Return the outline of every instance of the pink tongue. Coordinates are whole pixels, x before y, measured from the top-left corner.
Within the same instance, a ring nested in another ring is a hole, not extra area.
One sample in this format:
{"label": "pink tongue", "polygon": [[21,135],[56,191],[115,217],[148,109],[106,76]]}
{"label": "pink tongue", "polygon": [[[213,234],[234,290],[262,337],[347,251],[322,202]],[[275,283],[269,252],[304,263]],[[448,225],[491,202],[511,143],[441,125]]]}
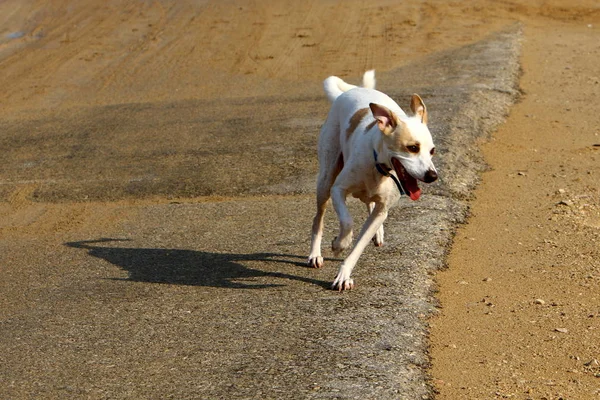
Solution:
{"label": "pink tongue", "polygon": [[404,180],[403,178],[402,183],[404,187],[408,192],[409,197],[414,201],[418,200],[420,197],[422,192],[418,185],[418,181],[407,173],[404,174]]}
{"label": "pink tongue", "polygon": [[396,159],[392,157],[392,163],[396,171],[404,189],[408,192],[409,197],[414,201],[418,200],[421,195],[421,190],[418,185],[418,181],[414,178],[408,174],[400,162]]}
{"label": "pink tongue", "polygon": [[411,199],[411,200],[415,201],[419,199],[421,195],[421,189],[419,189],[415,192],[413,192],[409,190],[409,195]]}

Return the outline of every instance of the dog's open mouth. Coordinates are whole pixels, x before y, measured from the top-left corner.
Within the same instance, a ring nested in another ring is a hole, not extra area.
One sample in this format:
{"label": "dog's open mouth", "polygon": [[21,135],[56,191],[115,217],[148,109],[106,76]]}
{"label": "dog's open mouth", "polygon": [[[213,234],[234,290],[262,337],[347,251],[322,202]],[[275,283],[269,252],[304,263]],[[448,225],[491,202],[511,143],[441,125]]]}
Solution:
{"label": "dog's open mouth", "polygon": [[418,185],[417,179],[416,179],[409,174],[398,159],[392,157],[391,162],[400,182],[410,198],[414,201],[419,199],[421,195],[421,190]]}

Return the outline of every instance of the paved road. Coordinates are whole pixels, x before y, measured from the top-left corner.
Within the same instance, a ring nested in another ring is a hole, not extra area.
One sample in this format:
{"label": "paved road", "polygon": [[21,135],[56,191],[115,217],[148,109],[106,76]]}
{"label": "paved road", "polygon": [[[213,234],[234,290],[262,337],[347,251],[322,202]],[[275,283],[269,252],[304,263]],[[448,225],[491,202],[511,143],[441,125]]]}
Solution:
{"label": "paved road", "polygon": [[[519,26],[469,46],[437,54],[401,68],[378,74],[378,87],[406,106],[412,91],[422,95],[431,113],[431,128],[439,153],[440,182],[426,189],[420,202],[403,201],[388,217],[385,247],[367,249],[356,268],[356,290],[342,294],[327,290],[340,260],[328,259],[323,270],[305,268],[314,199],[312,194],[316,165],[315,143],[327,105],[317,80],[288,96],[256,97],[209,103],[200,100],[77,109],[31,120],[2,122],[2,148],[7,150],[0,193],[10,204],[3,223],[0,316],[0,391],[7,398],[215,398],[416,399],[433,397],[427,382],[427,318],[435,309],[431,273],[441,267],[455,225],[464,219],[469,191],[482,167],[474,142],[500,123],[517,94]],[[325,242],[333,237],[336,224],[329,212]],[[354,214],[364,216],[363,206],[353,202]],[[40,223],[46,235],[35,235]],[[67,208],[64,203],[87,200]]]}

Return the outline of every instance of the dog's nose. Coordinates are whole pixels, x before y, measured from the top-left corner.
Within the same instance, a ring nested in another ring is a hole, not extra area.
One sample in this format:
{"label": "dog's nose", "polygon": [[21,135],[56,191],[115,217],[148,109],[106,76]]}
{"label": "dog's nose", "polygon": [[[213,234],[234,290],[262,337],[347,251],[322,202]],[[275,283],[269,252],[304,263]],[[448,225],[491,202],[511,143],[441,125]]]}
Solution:
{"label": "dog's nose", "polygon": [[424,178],[424,182],[429,183],[431,183],[437,180],[438,178],[437,172],[434,170],[429,170],[425,173]]}

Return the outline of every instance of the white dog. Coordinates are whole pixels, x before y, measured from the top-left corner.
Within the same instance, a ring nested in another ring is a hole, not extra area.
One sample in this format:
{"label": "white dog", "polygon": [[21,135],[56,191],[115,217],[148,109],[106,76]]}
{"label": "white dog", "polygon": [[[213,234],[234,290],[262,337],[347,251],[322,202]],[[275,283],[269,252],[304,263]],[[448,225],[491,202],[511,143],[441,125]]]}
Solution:
{"label": "white dog", "polygon": [[363,87],[352,86],[334,75],[324,80],[324,89],[332,104],[328,117],[321,130],[318,146],[318,155],[320,166],[317,185],[317,212],[313,220],[311,250],[308,262],[309,266],[320,268],[323,264],[321,249],[324,213],[330,197],[340,222],[339,234],[332,243],[332,250],[336,256],[351,245],[353,239],[352,220],[345,202],[349,193],[367,205],[369,216],[362,228],[355,246],[342,264],[332,285],[332,289],[349,290],[355,286],[350,274],[371,238],[376,246],[382,246],[384,236],[383,223],[387,217],[389,208],[396,203],[402,193],[414,200],[419,199],[421,192],[417,181],[429,183],[437,179],[437,172],[433,163],[434,145],[427,124],[427,110],[421,98],[415,93],[412,97],[410,107],[414,115],[409,117],[402,110],[390,97],[374,89],[375,85],[374,71],[367,71],[363,77]]}

